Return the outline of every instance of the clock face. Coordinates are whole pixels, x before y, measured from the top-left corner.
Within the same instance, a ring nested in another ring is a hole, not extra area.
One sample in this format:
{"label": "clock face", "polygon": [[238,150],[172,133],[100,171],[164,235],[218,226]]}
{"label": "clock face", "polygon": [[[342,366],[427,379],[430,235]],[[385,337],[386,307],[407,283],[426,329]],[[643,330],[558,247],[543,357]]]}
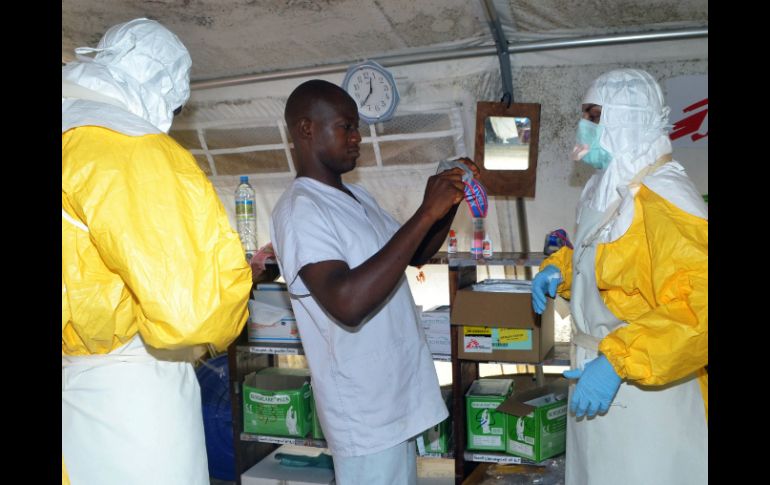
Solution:
{"label": "clock face", "polygon": [[350,72],[347,78],[346,90],[357,104],[359,115],[365,120],[371,122],[389,118],[395,108],[398,98],[392,78],[379,70],[367,65],[363,65]]}

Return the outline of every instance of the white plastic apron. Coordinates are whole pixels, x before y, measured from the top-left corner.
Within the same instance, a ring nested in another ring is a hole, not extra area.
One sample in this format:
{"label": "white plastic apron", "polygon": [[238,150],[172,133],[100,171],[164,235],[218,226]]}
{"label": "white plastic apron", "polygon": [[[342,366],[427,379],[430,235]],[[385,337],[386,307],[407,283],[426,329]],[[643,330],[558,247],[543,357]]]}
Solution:
{"label": "white plastic apron", "polygon": [[72,485],[209,485],[209,481],[199,386],[192,364],[183,361],[159,360],[149,354],[138,334],[130,342],[106,355],[78,356],[62,356],[62,454]]}
{"label": "white plastic apron", "polygon": [[[664,387],[644,387],[623,382],[607,414],[577,420],[572,412],[568,414],[566,465],[566,485],[703,485],[708,483],[708,434],[703,400],[697,379],[693,376]],[[571,365],[582,369],[585,362],[596,357],[599,341],[616,328],[626,324],[616,318],[605,305],[597,288],[595,263],[596,245],[604,241],[602,237],[592,237],[617,217],[617,204],[604,213],[583,206],[575,238],[571,303],[573,334],[571,349]],[[634,177],[633,184],[652,171],[647,169],[645,174]],[[570,399],[575,388],[573,383],[570,387]]]}

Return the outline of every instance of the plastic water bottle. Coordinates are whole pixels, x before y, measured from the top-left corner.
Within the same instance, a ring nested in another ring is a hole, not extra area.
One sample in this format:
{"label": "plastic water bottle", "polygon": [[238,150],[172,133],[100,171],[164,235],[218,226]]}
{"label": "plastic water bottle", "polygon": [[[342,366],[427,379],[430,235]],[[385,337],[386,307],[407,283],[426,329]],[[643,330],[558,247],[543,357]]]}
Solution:
{"label": "plastic water bottle", "polygon": [[248,176],[241,176],[239,184],[235,192],[236,220],[237,228],[247,260],[250,260],[257,250],[256,223],[255,191],[249,183]]}

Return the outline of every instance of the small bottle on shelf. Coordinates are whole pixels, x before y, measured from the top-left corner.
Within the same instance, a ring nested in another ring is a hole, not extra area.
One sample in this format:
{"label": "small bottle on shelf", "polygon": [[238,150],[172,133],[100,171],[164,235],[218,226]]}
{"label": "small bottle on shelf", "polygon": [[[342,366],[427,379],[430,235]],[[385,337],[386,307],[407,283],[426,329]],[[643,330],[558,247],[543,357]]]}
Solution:
{"label": "small bottle on shelf", "polygon": [[482,247],[483,248],[482,253],[484,258],[488,258],[492,256],[493,253],[492,248],[491,241],[486,233],[483,240]]}
{"label": "small bottle on shelf", "polygon": [[457,239],[456,234],[454,230],[450,230],[449,234],[448,245],[447,250],[448,254],[456,254],[458,250],[457,249]]}

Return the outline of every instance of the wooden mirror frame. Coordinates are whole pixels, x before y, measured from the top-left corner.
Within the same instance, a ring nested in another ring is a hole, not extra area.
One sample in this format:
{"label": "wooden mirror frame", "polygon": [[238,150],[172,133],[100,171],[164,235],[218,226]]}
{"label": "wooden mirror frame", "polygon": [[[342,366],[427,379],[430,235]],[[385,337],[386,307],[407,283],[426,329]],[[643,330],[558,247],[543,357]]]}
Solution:
{"label": "wooden mirror frame", "polygon": [[[474,159],[480,170],[480,178],[487,191],[487,195],[498,195],[520,197],[535,197],[536,174],[538,154],[539,125],[541,105],[537,103],[511,103],[509,108],[506,103],[496,102],[477,102],[476,122],[475,155]],[[509,117],[524,117],[529,118],[531,124],[529,142],[529,161],[527,170],[486,170],[484,163],[485,133],[485,119],[490,116]]]}

